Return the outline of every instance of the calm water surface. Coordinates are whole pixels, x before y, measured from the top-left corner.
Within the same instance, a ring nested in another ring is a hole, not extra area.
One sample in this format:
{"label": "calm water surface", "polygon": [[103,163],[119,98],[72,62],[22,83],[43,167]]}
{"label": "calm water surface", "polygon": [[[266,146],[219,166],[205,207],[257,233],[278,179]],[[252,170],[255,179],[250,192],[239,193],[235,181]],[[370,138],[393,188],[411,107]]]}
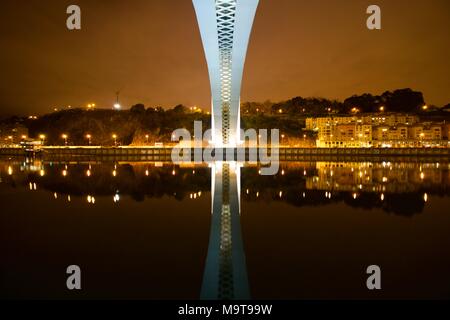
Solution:
{"label": "calm water surface", "polygon": [[[369,298],[377,299],[450,298],[450,178],[448,162],[373,163],[303,162],[282,163],[277,176],[260,176],[258,166],[231,164],[176,166],[170,163],[120,162],[51,163],[35,160],[2,158],[0,162],[0,253],[0,291],[3,298],[109,298],[188,299],[210,298],[301,299]],[[371,292],[366,289],[366,267],[374,263],[382,268],[382,291]],[[66,290],[66,267],[72,264],[80,265],[82,272],[82,291]]]}

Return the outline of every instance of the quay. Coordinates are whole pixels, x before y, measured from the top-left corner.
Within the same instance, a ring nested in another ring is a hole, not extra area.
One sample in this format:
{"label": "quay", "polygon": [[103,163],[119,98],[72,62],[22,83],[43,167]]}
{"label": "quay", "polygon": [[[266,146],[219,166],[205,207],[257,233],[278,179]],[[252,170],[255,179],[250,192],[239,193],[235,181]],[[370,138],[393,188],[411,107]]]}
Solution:
{"label": "quay", "polygon": [[[410,162],[434,160],[447,161],[450,155],[450,148],[311,148],[281,147],[277,149],[268,149],[264,151],[272,158],[278,157],[280,161],[376,161],[406,161]],[[108,161],[171,161],[172,150],[183,156],[183,151],[190,151],[193,160],[195,153],[203,153],[205,148],[196,149],[192,148],[185,149],[170,147],[86,147],[82,146],[58,147],[47,146],[31,152],[19,147],[0,148],[0,156],[24,157],[29,156],[39,157],[49,161],[61,161],[68,160],[83,161],[92,159]],[[206,148],[208,152],[214,155],[217,153],[225,155],[232,155],[233,160],[241,160],[244,155],[246,161],[259,159],[259,148],[223,148],[217,149]]]}

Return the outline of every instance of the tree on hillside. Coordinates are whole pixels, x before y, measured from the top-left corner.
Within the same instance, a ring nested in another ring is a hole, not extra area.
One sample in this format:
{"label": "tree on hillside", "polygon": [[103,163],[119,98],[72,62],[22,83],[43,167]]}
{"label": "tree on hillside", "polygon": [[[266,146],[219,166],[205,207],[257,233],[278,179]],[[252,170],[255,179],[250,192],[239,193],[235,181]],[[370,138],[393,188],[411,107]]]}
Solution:
{"label": "tree on hillside", "polygon": [[145,112],[145,105],[141,103],[134,105],[130,108],[130,111],[133,113],[140,113],[140,114]]}
{"label": "tree on hillside", "polygon": [[410,87],[405,89],[400,89],[393,92],[387,91],[382,94],[382,98],[388,110],[394,112],[415,112],[420,111],[425,104],[422,92],[413,91]]}
{"label": "tree on hillside", "polygon": [[173,110],[174,112],[179,113],[187,113],[188,108],[185,106],[181,104],[178,105],[173,108]]}
{"label": "tree on hillside", "polygon": [[345,99],[344,103],[345,109],[344,107],[345,112],[351,112],[352,109],[355,108],[360,112],[377,112],[382,103],[382,99],[378,96],[374,96],[371,94],[366,93],[361,95],[355,95],[349,98]]}

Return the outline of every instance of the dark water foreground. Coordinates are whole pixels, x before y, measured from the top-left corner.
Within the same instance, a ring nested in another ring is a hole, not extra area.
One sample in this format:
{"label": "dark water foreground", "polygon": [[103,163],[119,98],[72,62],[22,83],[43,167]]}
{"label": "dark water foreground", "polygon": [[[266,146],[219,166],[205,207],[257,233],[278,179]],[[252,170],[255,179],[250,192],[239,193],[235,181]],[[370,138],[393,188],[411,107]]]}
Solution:
{"label": "dark water foreground", "polygon": [[[450,176],[448,161],[381,162],[348,162],[311,161],[282,163],[276,176],[260,176],[258,165],[219,164],[210,166],[176,165],[160,162],[127,162],[109,161],[69,162],[47,162],[17,158],[1,158],[0,163],[0,277],[1,298],[123,298],[166,299],[233,298],[245,295],[257,299],[321,299],[344,298],[404,299],[415,298],[450,298],[450,210]],[[380,265],[382,272],[382,290],[374,292],[366,289],[366,267],[373,264]],[[66,287],[66,267],[73,264],[80,265],[82,272],[82,291],[69,291]]]}

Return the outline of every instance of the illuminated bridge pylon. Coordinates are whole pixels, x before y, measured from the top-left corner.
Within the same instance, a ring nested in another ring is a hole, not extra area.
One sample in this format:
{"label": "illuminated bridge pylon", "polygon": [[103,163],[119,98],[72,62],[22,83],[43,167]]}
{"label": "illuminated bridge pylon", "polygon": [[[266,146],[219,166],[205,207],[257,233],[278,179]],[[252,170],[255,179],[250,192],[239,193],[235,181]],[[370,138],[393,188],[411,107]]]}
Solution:
{"label": "illuminated bridge pylon", "polygon": [[212,142],[214,146],[227,146],[234,147],[241,143],[240,130],[240,92],[244,65],[250,34],[259,0],[193,0],[207,62],[211,88],[212,100]]}

